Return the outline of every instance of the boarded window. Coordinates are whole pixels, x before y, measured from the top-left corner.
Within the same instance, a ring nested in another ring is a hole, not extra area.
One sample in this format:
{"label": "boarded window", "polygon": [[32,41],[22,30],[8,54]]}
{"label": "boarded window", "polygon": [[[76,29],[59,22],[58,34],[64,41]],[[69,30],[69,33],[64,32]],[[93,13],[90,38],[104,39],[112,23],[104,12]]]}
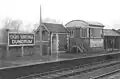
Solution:
{"label": "boarded window", "polygon": [[88,37],[88,28],[80,28],[80,37]]}

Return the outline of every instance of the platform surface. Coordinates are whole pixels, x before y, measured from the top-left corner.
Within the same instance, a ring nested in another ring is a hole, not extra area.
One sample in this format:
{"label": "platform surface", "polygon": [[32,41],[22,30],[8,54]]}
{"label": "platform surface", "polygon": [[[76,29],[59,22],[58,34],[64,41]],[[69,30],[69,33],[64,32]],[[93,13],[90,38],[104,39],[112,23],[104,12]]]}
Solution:
{"label": "platform surface", "polygon": [[75,54],[65,53],[55,54],[51,56],[39,56],[41,55],[33,56],[25,56],[12,59],[1,59],[0,62],[0,69],[10,67],[19,66],[23,65],[38,64],[47,63],[51,62],[55,62],[67,60],[72,60],[73,59],[80,58],[91,57],[104,55],[111,54],[120,53],[120,52],[115,52],[107,53],[103,52],[105,53],[99,53],[87,54],[73,53]]}

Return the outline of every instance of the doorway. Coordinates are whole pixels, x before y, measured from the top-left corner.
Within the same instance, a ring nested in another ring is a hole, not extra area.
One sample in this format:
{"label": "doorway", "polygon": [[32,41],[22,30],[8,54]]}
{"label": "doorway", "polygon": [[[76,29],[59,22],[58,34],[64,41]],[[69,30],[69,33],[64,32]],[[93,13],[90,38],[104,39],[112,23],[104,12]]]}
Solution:
{"label": "doorway", "polygon": [[52,37],[52,53],[58,53],[58,34],[53,34]]}

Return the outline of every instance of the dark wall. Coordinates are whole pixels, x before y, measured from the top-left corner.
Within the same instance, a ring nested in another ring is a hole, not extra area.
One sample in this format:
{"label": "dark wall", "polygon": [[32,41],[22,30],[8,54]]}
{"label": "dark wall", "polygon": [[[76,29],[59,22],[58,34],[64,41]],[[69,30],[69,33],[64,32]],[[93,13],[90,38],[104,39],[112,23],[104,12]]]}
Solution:
{"label": "dark wall", "polygon": [[35,34],[35,41],[40,41],[40,35],[38,30]]}
{"label": "dark wall", "polygon": [[66,51],[67,47],[67,34],[59,34],[59,51]]}
{"label": "dark wall", "polygon": [[[105,36],[104,39],[105,50],[107,47],[107,49],[110,48],[120,49],[120,37],[118,36]],[[114,40],[114,45],[112,41]]]}
{"label": "dark wall", "polygon": [[49,35],[48,37],[49,32],[46,30],[45,29],[42,33],[42,40],[44,41],[48,41]]}

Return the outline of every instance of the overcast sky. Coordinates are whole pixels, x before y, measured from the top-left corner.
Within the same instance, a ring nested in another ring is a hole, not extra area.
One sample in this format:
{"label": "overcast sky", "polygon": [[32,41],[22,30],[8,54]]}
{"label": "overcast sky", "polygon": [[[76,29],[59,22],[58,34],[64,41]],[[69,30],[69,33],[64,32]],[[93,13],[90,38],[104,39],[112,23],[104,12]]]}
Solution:
{"label": "overcast sky", "polygon": [[[63,24],[65,24],[70,21],[73,20],[79,19],[80,20],[92,21],[96,21],[101,23],[107,26],[105,27],[108,28],[113,28],[118,29],[120,24],[120,1],[118,0],[0,0],[0,21],[2,25],[2,22],[2,20],[8,17],[14,19],[18,19],[23,20],[24,23],[34,23],[39,22],[40,12],[40,5],[41,3],[42,13],[42,19],[49,18],[59,20],[63,22]],[[3,26],[1,25],[0,27],[2,27]]]}

